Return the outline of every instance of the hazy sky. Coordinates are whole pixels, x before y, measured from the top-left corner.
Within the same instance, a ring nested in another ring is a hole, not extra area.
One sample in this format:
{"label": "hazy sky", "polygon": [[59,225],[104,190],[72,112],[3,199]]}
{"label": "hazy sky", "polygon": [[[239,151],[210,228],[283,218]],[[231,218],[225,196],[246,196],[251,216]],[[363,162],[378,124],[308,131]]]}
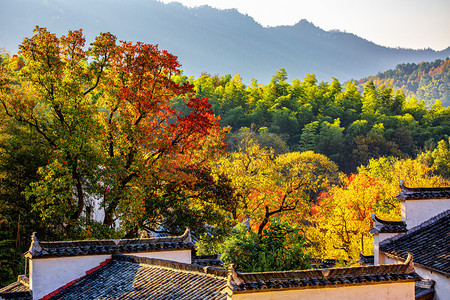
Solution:
{"label": "hazy sky", "polygon": [[302,19],[306,19],[324,30],[338,29],[352,33],[383,46],[411,48],[416,49],[431,48],[437,50],[441,50],[450,46],[450,0],[174,0],[159,0],[166,3],[171,2],[179,2],[189,7],[205,5],[223,9],[235,8],[240,12],[248,15],[263,26],[292,25]]}

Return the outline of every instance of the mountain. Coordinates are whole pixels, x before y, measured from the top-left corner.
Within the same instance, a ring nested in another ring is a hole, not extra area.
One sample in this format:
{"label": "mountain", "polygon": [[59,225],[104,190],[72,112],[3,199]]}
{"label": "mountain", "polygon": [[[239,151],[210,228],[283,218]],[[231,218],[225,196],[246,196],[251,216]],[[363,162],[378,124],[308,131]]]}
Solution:
{"label": "mountain", "polygon": [[58,35],[66,34],[68,30],[83,28],[89,44],[99,32],[111,32],[123,40],[159,44],[160,49],[165,49],[178,56],[186,75],[199,76],[202,71],[214,74],[240,74],[247,83],[253,77],[266,84],[278,69],[284,68],[292,78],[302,78],[308,73],[314,73],[319,80],[329,81],[332,76],[342,81],[362,78],[386,69],[394,68],[397,64],[444,59],[450,55],[450,47],[442,51],[389,48],[383,47],[349,33],[334,31],[325,31],[304,20],[293,26],[264,27],[257,23],[249,16],[241,14],[236,10],[220,10],[205,6],[194,8],[187,8],[178,3],[165,4],[154,0],[99,0],[95,1],[81,0],[74,1],[54,0],[33,1],[29,0],[2,0],[0,12],[0,47],[5,47],[13,53],[17,51],[17,46],[25,36],[30,37],[35,24],[47,28]]}
{"label": "mountain", "polygon": [[362,86],[369,81],[373,81],[376,86],[385,85],[391,85],[397,89],[402,89],[407,96],[411,96],[416,98],[416,100],[423,101],[430,107],[438,98],[445,106],[450,107],[450,59],[448,58],[445,60],[438,60],[431,62],[422,62],[417,64],[411,63],[397,65],[395,69],[391,69],[373,76],[367,77],[359,80],[359,84]]}

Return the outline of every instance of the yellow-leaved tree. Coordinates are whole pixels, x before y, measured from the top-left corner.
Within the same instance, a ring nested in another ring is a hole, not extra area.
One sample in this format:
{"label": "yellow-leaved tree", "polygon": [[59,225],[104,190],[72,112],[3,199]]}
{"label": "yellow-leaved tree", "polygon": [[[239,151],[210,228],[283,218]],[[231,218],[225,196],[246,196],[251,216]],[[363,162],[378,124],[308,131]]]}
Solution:
{"label": "yellow-leaved tree", "polygon": [[217,163],[214,171],[216,175],[224,174],[230,179],[235,190],[235,195],[239,201],[233,213],[234,221],[242,221],[247,214],[251,219],[252,225],[260,235],[265,227],[275,217],[297,223],[305,219],[304,213],[307,209],[311,200],[317,195],[338,181],[338,169],[336,164],[323,155],[311,151],[303,152],[292,152],[275,157],[273,149],[262,148],[251,139],[242,139],[240,151],[231,153],[221,158]]}

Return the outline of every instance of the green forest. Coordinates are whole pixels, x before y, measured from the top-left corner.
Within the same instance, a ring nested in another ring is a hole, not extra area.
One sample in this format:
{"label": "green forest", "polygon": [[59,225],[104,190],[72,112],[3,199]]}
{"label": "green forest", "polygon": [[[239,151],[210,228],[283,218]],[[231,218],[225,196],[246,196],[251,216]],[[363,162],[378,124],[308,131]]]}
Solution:
{"label": "green forest", "polygon": [[[437,99],[429,106],[424,102],[411,97],[407,98],[402,90],[396,89],[391,85],[377,85],[372,81],[367,82],[361,91],[355,82],[341,83],[333,77],[331,83],[317,81],[314,74],[309,74],[302,80],[296,79],[291,83],[287,82],[287,74],[282,68],[273,77],[268,85],[259,85],[255,79],[249,87],[242,84],[240,77],[204,75],[192,81],[198,97],[208,97],[215,113],[221,117],[220,125],[232,127],[228,137],[229,151],[236,151],[242,130],[251,130],[261,145],[275,149],[279,154],[294,151],[312,151],[323,154],[336,163],[341,171],[347,174],[356,171],[357,167],[367,164],[370,159],[391,156],[401,158],[416,158],[419,153],[435,149],[440,141],[448,142],[450,130],[450,110]],[[179,81],[189,80],[185,77],[178,77]]]}
{"label": "green forest", "polygon": [[225,263],[233,263],[239,271],[259,271],[309,268],[309,258],[333,258],[352,264],[359,258],[359,251],[366,255],[372,252],[371,215],[374,211],[382,218],[399,220],[400,206],[395,199],[401,178],[409,186],[450,186],[450,109],[440,101],[417,100],[392,84],[368,81],[362,87],[356,82],[318,82],[314,74],[288,82],[286,71],[281,68],[265,86],[252,79],[250,87],[243,84],[240,76],[204,74],[197,78],[185,76],[176,56],[154,45],[119,41],[110,33],[102,33],[87,47],[82,30],[70,31],[61,38],[41,27],[36,27],[32,38],[25,38],[16,56],[1,52],[0,74],[0,281],[3,285],[15,280],[24,270],[23,252],[27,250],[32,232],[41,240],[136,238],[144,231],[152,230],[175,235],[189,227],[195,236],[199,254],[221,253]]}

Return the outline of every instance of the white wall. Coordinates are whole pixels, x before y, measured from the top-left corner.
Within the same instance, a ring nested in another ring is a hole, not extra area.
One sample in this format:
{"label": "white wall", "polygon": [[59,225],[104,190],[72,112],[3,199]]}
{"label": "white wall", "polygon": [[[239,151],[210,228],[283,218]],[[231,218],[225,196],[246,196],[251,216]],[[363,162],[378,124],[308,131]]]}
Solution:
{"label": "white wall", "polygon": [[[30,259],[30,287],[33,292],[33,300],[40,299],[46,295],[63,286],[73,280],[86,275],[86,271],[90,270],[98,266],[107,259],[111,258],[110,254],[106,255],[96,255],[76,256],[49,258]],[[170,260],[183,263],[191,263],[191,250],[176,250],[172,251],[145,252],[131,253],[125,253],[128,255],[151,258]]]}
{"label": "white wall", "polygon": [[351,286],[345,287],[339,286],[332,288],[317,288],[293,290],[239,294],[232,294],[232,300],[282,300],[307,299],[311,300],[315,299],[320,300],[328,299],[339,300],[358,300],[362,299],[367,300],[376,300],[385,299],[400,300],[415,299],[414,282],[406,282],[402,283],[395,283]]}
{"label": "white wall", "polygon": [[109,255],[96,255],[94,256],[77,256],[69,257],[47,258],[31,259],[29,272],[30,276],[30,285],[33,295],[33,300],[40,299],[46,295],[63,286],[73,280],[85,276],[87,271],[97,266],[102,262],[112,257]]}
{"label": "white wall", "polygon": [[380,256],[379,245],[381,242],[396,235],[398,235],[398,233],[380,233],[378,234],[374,234],[374,265],[382,264],[386,263],[383,261],[383,257]]}
{"label": "white wall", "polygon": [[423,200],[405,200],[401,201],[401,220],[406,222],[408,230],[416,226],[449,209],[450,209],[450,199],[427,199]]}

